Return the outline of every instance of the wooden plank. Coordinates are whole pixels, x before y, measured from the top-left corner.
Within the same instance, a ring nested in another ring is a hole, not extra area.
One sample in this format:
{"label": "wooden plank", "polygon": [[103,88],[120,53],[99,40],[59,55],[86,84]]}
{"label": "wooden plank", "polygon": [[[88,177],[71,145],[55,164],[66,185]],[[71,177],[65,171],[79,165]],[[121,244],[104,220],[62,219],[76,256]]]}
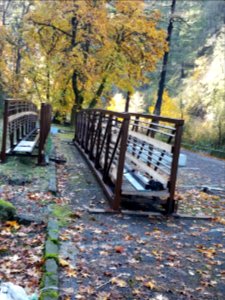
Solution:
{"label": "wooden plank", "polygon": [[29,111],[25,112],[23,112],[12,115],[8,117],[8,122],[11,122],[22,117],[32,115],[36,116],[38,115],[37,112]]}
{"label": "wooden plank", "polygon": [[33,148],[33,145],[28,145],[26,146],[18,146],[15,148],[14,148],[13,152],[26,152],[31,153]]}
{"label": "wooden plank", "polygon": [[153,179],[157,180],[163,184],[164,186],[164,188],[166,188],[168,180],[162,175],[158,173],[158,172],[154,170],[150,167],[145,164],[147,163],[145,163],[139,159],[138,159],[132,155],[128,153],[126,153],[126,158],[132,162],[136,165],[134,168],[136,170],[140,171],[145,172],[151,176],[153,177]]}
{"label": "wooden plank", "polygon": [[37,136],[36,136],[34,141],[29,141],[23,140],[20,142],[18,144],[13,150],[15,152],[27,152],[31,153],[33,150],[38,141],[39,137],[39,133],[38,132]]}
{"label": "wooden plank", "polygon": [[132,131],[129,131],[129,136],[131,136],[138,139],[142,142],[145,142],[149,144],[154,146],[155,147],[166,151],[170,153],[172,152],[172,145],[166,143],[156,139],[150,137],[140,133]]}
{"label": "wooden plank", "polygon": [[140,191],[134,190],[136,191],[132,190],[127,190],[123,188],[122,189],[122,195],[134,196],[147,197],[168,197],[169,195],[170,194],[166,191],[156,191],[146,190]]}
{"label": "wooden plank", "polygon": [[147,212],[141,211],[123,210],[115,210],[111,209],[92,208],[86,207],[86,208],[89,213],[98,214],[119,214],[135,216],[148,217],[163,217],[163,214],[159,212],[155,212],[145,211]]}

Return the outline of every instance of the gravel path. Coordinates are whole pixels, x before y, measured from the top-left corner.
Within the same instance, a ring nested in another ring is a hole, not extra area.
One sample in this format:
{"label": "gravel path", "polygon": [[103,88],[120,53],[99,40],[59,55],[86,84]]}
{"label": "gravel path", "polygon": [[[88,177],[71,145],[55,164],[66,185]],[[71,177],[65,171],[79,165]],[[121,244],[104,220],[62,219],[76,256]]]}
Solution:
{"label": "gravel path", "polygon": [[57,151],[63,153],[67,160],[67,164],[59,166],[58,170],[60,191],[64,197],[70,199],[69,206],[74,215],[74,219],[62,229],[60,236],[60,255],[63,261],[60,271],[60,290],[61,300],[72,300],[76,299],[87,300],[145,299],[182,300],[194,299],[223,300],[225,291],[225,254],[224,241],[225,237],[224,222],[224,210],[221,219],[212,221],[177,219],[161,217],[157,218],[140,217],[117,214],[89,214],[86,207],[108,205],[101,189],[76,148],[65,141],[59,142]]}
{"label": "gravel path", "polygon": [[182,150],[183,154],[187,155],[187,166],[179,168],[178,183],[179,186],[191,186],[195,187],[198,186],[207,186],[225,189],[225,160],[215,158],[197,153],[186,150]]}

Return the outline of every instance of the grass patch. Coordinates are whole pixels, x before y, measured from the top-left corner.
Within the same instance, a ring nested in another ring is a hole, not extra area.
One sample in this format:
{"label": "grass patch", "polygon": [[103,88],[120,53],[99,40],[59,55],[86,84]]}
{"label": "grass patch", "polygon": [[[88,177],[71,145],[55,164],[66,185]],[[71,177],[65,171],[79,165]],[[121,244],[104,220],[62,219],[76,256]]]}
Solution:
{"label": "grass patch", "polygon": [[49,135],[47,139],[45,147],[45,151],[46,155],[48,155],[49,156],[51,152],[53,145],[52,139],[50,135]]}
{"label": "grass patch", "polygon": [[51,215],[56,218],[57,218],[59,225],[60,226],[62,227],[67,225],[70,220],[71,214],[71,209],[66,205],[64,206],[52,205],[52,211]]}
{"label": "grass patch", "polygon": [[49,178],[48,169],[36,165],[37,161],[37,158],[31,157],[8,157],[6,163],[2,164],[0,164],[0,183],[4,184],[8,182],[11,184],[11,182],[15,181],[33,182],[38,180],[43,179],[43,190],[46,190],[48,187],[48,182]]}

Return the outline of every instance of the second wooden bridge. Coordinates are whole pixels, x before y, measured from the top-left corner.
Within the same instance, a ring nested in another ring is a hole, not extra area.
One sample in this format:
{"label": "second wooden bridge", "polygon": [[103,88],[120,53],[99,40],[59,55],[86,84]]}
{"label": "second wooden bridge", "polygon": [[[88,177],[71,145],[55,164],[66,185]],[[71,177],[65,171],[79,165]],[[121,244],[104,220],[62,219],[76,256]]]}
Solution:
{"label": "second wooden bridge", "polygon": [[136,196],[151,199],[157,197],[164,200],[165,213],[170,214],[176,210],[175,192],[177,173],[182,131],[184,121],[179,119],[174,119],[152,115],[145,114],[125,113],[119,113],[106,110],[83,110],[76,114],[75,138],[74,139],[76,145],[86,158],[96,175],[104,189],[111,203],[113,209],[119,210],[123,197],[130,198]]}

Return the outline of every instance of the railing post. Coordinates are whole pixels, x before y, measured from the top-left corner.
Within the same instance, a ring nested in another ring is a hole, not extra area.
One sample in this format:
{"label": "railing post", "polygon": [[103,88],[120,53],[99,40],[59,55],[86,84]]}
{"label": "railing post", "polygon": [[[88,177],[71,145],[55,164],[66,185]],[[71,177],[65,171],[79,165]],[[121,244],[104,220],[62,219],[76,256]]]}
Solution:
{"label": "railing post", "polygon": [[75,126],[74,133],[74,137],[73,141],[78,141],[79,123],[79,115],[78,111],[75,111],[74,122],[74,128]]}
{"label": "railing post", "polygon": [[93,114],[92,124],[90,130],[91,131],[90,136],[90,145],[89,156],[92,161],[93,159],[93,157],[94,145],[97,133],[96,122],[96,117],[97,113],[95,111]]}
{"label": "railing post", "polygon": [[[132,129],[132,131],[137,132],[138,132],[139,117],[137,116],[136,115],[135,119]],[[136,152],[136,144],[137,140],[138,139],[134,138],[134,143],[132,149],[133,152],[132,153],[134,156]]]}
{"label": "railing post", "polygon": [[95,166],[97,170],[99,167],[100,153],[99,155],[100,151],[100,144],[102,129],[102,113],[99,114],[99,118],[98,122],[96,135],[97,135],[96,149],[95,160]]}
{"label": "railing post", "polygon": [[81,142],[81,146],[84,150],[85,146],[86,130],[86,124],[87,112],[83,112],[82,123],[83,123],[82,128],[82,133]]}
{"label": "railing post", "polygon": [[166,213],[169,214],[173,213],[176,210],[174,197],[175,195],[176,183],[178,168],[179,156],[181,144],[181,139],[183,128],[183,124],[176,124],[176,131],[174,143],[173,152],[173,158],[172,162],[170,178],[169,185],[169,191],[170,195],[167,201]]}
{"label": "railing post", "polygon": [[46,109],[45,103],[43,103],[41,104],[40,119],[40,135],[39,140],[38,157],[38,165],[42,165],[43,164],[44,156],[44,139],[45,121]]}
{"label": "railing post", "polygon": [[40,119],[40,135],[39,140],[38,159],[38,165],[45,165],[44,156],[45,145],[51,125],[51,106],[48,104],[44,103],[43,102],[41,106]]}
{"label": "railing post", "polygon": [[88,114],[87,123],[86,132],[85,147],[85,152],[88,153],[89,153],[89,146],[91,131],[92,121],[93,115],[91,111],[89,111]]}
{"label": "railing post", "polygon": [[3,134],[2,141],[1,158],[1,162],[3,163],[5,161],[6,157],[6,148],[7,136],[8,120],[8,111],[9,103],[6,99],[4,102],[4,110],[3,127]]}
{"label": "railing post", "polygon": [[125,160],[126,156],[127,144],[128,133],[129,129],[130,115],[128,114],[124,114],[124,118],[123,131],[121,136],[120,151],[118,163],[117,173],[117,177],[115,187],[114,197],[112,206],[114,210],[118,210],[120,206],[121,198],[121,194],[123,179],[123,175]]}
{"label": "railing post", "polygon": [[105,183],[108,179],[108,175],[107,171],[108,167],[109,157],[110,148],[112,132],[112,115],[109,115],[107,130],[108,129],[106,140],[105,149],[104,166],[103,173],[103,181],[105,181]]}

